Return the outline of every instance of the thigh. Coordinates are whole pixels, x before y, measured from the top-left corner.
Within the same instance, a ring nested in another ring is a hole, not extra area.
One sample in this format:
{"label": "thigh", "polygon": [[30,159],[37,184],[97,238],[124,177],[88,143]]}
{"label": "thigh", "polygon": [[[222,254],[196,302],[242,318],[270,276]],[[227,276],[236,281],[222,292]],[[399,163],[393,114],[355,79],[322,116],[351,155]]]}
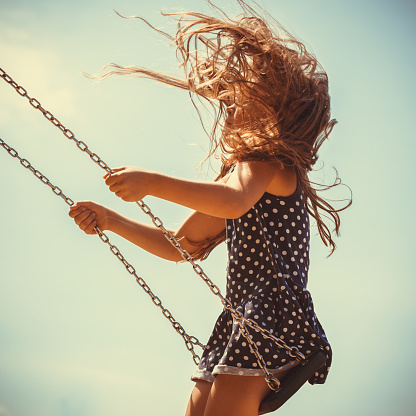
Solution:
{"label": "thigh", "polygon": [[245,376],[218,374],[210,390],[205,409],[204,416],[257,416],[259,407],[261,402],[270,391],[264,376]]}
{"label": "thigh", "polygon": [[208,398],[212,387],[213,383],[203,380],[197,380],[194,388],[191,394],[188,404],[186,412],[186,416],[203,416]]}

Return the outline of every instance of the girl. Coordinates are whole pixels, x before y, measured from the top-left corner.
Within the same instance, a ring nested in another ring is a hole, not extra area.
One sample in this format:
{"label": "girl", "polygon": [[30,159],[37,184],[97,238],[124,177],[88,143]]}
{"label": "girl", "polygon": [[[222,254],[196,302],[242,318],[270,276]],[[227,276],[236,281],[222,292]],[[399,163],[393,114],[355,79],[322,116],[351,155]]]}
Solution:
{"label": "girl", "polygon": [[[326,353],[327,361],[310,380],[311,384],[324,383],[331,363],[331,349],[324,332],[315,314],[311,297],[306,288],[309,264],[309,215],[315,220],[322,240],[333,251],[335,247],[330,228],[323,221],[321,211],[334,222],[334,230],[338,235],[340,224],[338,211],[318,195],[308,178],[308,173],[317,160],[319,148],[334,126],[336,120],[331,120],[327,77],[314,56],[298,41],[276,23],[276,32],[243,1],[239,1],[245,15],[233,21],[215,6],[219,18],[191,12],[178,14],[179,28],[174,38],[161,31],[175,42],[186,74],[185,80],[137,67],[123,67],[112,64],[113,69],[101,77],[116,73],[146,77],[187,90],[208,101],[215,109],[215,123],[210,135],[211,143],[210,156],[220,150],[222,167],[216,182],[206,182],[185,180],[138,168],[122,167],[103,177],[110,190],[125,201],[136,201],[151,195],[191,208],[193,212],[174,234],[184,248],[197,259],[205,259],[216,245],[225,240],[228,248],[227,289],[226,297],[237,311],[306,356],[320,350]],[[257,361],[240,329],[227,309],[218,318],[193,379],[196,383],[186,411],[186,416],[253,416],[258,414],[259,406],[270,390]],[[142,248],[160,257],[177,262],[183,260],[180,254],[167,240],[159,229],[124,217],[114,211],[90,201],[81,201],[71,207],[69,214],[86,234],[96,234],[95,227],[114,232]],[[250,334],[269,371],[280,381],[298,362],[255,330]]]}

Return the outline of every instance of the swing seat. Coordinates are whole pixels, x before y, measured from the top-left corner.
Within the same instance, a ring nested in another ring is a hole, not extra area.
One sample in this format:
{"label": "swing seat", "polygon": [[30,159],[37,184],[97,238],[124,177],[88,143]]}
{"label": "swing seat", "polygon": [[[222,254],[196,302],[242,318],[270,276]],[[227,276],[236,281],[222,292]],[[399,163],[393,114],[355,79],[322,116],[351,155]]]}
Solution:
{"label": "swing seat", "polygon": [[291,370],[283,380],[282,380],[279,391],[270,393],[262,402],[259,408],[259,415],[265,414],[276,410],[279,408],[303,386],[325,362],[327,359],[326,355],[321,351],[314,353],[309,356],[304,364],[300,364]]}

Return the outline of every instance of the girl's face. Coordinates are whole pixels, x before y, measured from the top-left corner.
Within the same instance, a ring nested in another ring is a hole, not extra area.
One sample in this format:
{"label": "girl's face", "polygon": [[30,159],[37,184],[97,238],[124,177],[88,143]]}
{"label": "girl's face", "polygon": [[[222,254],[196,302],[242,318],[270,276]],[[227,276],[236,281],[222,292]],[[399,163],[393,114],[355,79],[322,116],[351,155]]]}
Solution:
{"label": "girl's face", "polygon": [[254,100],[248,99],[247,101],[234,103],[227,106],[227,116],[225,120],[225,132],[224,139],[226,144],[232,148],[237,149],[240,145],[255,146],[256,136],[259,131],[265,133],[262,129],[267,127],[266,123],[272,119],[273,111],[264,104]]}
{"label": "girl's face", "polygon": [[226,128],[227,127],[231,129],[242,127],[243,119],[242,108],[234,103],[234,104],[231,105],[227,107],[227,117],[225,121]]}
{"label": "girl's face", "polygon": [[253,100],[247,100],[240,104],[234,103],[227,107],[227,117],[225,121],[225,127],[232,129],[238,129],[251,128],[256,121],[260,120],[263,115],[266,114],[266,108]]}
{"label": "girl's face", "polygon": [[225,121],[225,126],[231,129],[238,129],[243,127],[244,123],[244,118],[243,111],[242,107],[234,103],[234,104],[231,105],[227,107],[227,117]]}
{"label": "girl's face", "polygon": [[228,145],[234,149],[241,145],[243,140],[248,140],[242,138],[241,134],[243,134],[252,128],[253,116],[257,113],[253,105],[255,103],[252,101],[247,101],[241,104],[234,103],[227,107],[227,117],[225,121],[225,129],[232,133],[230,135],[226,134],[226,141]]}

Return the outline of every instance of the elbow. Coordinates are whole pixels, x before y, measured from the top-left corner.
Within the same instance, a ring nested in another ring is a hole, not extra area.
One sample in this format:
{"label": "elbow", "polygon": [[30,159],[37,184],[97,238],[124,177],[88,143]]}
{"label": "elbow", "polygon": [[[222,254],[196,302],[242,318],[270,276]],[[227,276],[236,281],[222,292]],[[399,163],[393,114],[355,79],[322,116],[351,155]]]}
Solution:
{"label": "elbow", "polygon": [[184,261],[185,259],[182,255],[180,250],[179,250],[174,246],[172,246],[172,249],[168,252],[163,253],[165,254],[158,256],[165,260],[176,263],[180,263]]}
{"label": "elbow", "polygon": [[177,244],[173,243],[168,253],[167,251],[163,257],[164,259],[175,263],[179,263],[184,261],[186,257],[186,253],[184,251],[185,249],[183,248],[181,243]]}
{"label": "elbow", "polygon": [[195,245],[191,244],[185,236],[180,236],[179,237],[177,233],[173,233],[173,237],[175,238],[176,242],[174,240],[170,240],[171,246],[171,250],[168,257],[166,259],[176,263],[185,262],[189,257],[189,255],[191,259],[193,255],[198,249]]}
{"label": "elbow", "polygon": [[183,259],[179,251],[175,251],[177,252],[174,252],[170,255],[165,257],[165,261],[166,260],[173,262],[177,264],[183,261]]}

